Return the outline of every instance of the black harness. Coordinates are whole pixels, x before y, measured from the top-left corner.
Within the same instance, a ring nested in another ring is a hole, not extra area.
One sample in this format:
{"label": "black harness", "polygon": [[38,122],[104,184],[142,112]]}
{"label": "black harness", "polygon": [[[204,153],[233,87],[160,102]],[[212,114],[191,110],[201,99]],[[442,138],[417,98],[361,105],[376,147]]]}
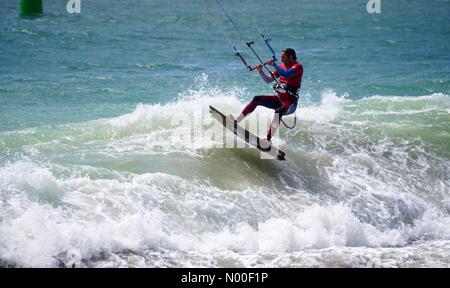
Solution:
{"label": "black harness", "polygon": [[273,89],[278,93],[288,94],[298,100],[299,97],[298,92],[299,88],[295,87],[292,87],[285,83],[276,83],[275,85],[274,83]]}
{"label": "black harness", "polygon": [[[289,115],[295,113],[297,106],[299,98],[299,93],[298,95],[299,88],[289,86],[288,84],[284,83],[276,83],[273,88],[274,88],[275,92],[280,93],[287,94],[295,99],[293,104],[286,110],[284,109],[276,109],[275,112],[280,114],[280,116]],[[280,117],[280,120],[286,128],[291,129],[295,128],[297,120],[297,117],[294,117],[294,124],[291,126],[287,125],[284,120]]]}

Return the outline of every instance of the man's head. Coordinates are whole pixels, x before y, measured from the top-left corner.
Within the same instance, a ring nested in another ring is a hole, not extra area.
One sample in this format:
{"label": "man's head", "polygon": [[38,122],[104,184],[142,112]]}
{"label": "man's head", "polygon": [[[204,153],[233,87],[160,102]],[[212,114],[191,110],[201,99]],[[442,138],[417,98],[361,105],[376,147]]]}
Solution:
{"label": "man's head", "polygon": [[297,60],[296,53],[294,49],[290,48],[285,48],[287,49],[282,50],[281,55],[281,61],[285,64],[289,64],[296,60]]}

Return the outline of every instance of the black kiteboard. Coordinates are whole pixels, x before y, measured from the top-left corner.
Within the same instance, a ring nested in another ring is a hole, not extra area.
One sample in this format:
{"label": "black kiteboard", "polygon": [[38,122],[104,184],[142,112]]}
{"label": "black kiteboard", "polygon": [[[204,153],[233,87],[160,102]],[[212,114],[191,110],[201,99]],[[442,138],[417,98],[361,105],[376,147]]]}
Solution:
{"label": "black kiteboard", "polygon": [[285,160],[285,152],[278,148],[273,145],[266,147],[264,141],[254,134],[249,131],[238,125],[238,123],[225,115],[218,110],[211,106],[209,106],[210,112],[213,117],[221,123],[226,128],[232,132],[241,139],[250,145],[256,148],[265,153],[266,153],[279,160]]}

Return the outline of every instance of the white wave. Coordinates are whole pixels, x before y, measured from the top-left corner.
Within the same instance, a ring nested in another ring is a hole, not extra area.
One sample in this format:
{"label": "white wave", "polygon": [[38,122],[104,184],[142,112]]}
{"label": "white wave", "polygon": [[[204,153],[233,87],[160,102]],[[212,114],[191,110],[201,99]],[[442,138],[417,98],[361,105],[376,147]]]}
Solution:
{"label": "white wave", "polygon": [[318,122],[328,122],[334,120],[339,114],[342,110],[343,105],[351,102],[352,101],[344,97],[346,96],[340,97],[333,91],[329,90],[322,94],[322,98],[321,102],[319,106],[307,107],[299,107],[296,114],[299,119]]}
{"label": "white wave", "polygon": [[[78,266],[82,265],[81,260],[96,256],[101,252],[118,253],[126,250],[139,251],[164,249],[177,252],[208,254],[233,252],[246,254],[251,253],[293,253],[309,249],[321,249],[333,247],[382,247],[405,246],[409,241],[424,240],[450,240],[450,218],[429,209],[411,225],[404,225],[391,229],[382,229],[360,220],[348,205],[323,203],[310,206],[295,206],[298,200],[280,199],[278,195],[271,196],[265,191],[225,191],[163,173],[149,173],[141,175],[123,175],[117,179],[92,179],[85,177],[73,177],[58,179],[51,170],[28,163],[16,163],[0,170],[1,195],[14,190],[28,193],[29,185],[39,192],[48,191],[48,184],[60,194],[60,204],[37,201],[16,193],[16,197],[6,198],[0,215],[0,259],[24,266],[58,266],[61,262],[68,266],[74,263]],[[29,179],[25,183],[14,178],[15,170],[21,170],[21,176]],[[286,209],[286,205],[294,205],[289,211],[288,216],[280,217]],[[218,219],[218,225],[211,225],[211,219]],[[44,175],[45,185],[41,181],[39,175]]]}
{"label": "white wave", "polygon": [[[293,254],[309,250],[332,249],[338,247],[407,247],[411,241],[450,240],[450,217],[439,208],[448,208],[448,183],[441,175],[448,165],[440,159],[435,159],[422,147],[413,143],[395,143],[387,139],[372,143],[364,138],[356,139],[353,131],[332,130],[333,135],[319,135],[313,130],[307,130],[315,145],[312,155],[293,155],[293,161],[283,166],[266,166],[245,161],[218,168],[218,163],[197,157],[188,164],[186,158],[174,156],[166,166],[157,167],[152,162],[148,164],[152,171],[172,171],[135,174],[126,169],[115,169],[109,167],[149,154],[162,156],[166,153],[187,153],[191,156],[199,156],[196,149],[209,149],[214,142],[194,141],[194,149],[167,146],[171,133],[186,128],[173,122],[173,116],[181,112],[195,120],[189,124],[198,130],[207,127],[208,105],[214,105],[225,112],[238,113],[246,103],[242,99],[244,92],[238,89],[226,91],[206,86],[198,90],[189,90],[176,101],[165,104],[140,104],[130,113],[117,117],[54,127],[28,129],[21,132],[1,133],[0,137],[30,137],[23,142],[30,159],[6,164],[0,168],[0,259],[22,266],[38,266],[79,265],[102,252],[112,255],[121,263],[118,254],[129,249],[133,251],[173,251],[180,254],[207,255],[227,254],[245,259],[245,255],[259,256],[266,253]],[[323,93],[321,104],[313,107],[299,107],[297,114],[301,120],[314,122],[317,132],[340,125],[333,122],[345,113],[346,106],[359,104],[361,100],[350,100],[331,91]],[[101,156],[122,160],[110,166],[89,159]],[[269,118],[274,114],[270,109],[258,108],[248,121],[253,121],[257,114]],[[331,185],[332,191],[310,189],[317,183]],[[432,95],[420,99],[443,100],[448,96]],[[328,158],[325,165],[314,157],[321,153]],[[86,167],[74,164],[81,159]],[[438,176],[430,182],[430,173]],[[366,123],[354,119],[355,124]],[[176,144],[185,144],[181,138]],[[141,265],[143,260],[135,259]]]}
{"label": "white wave", "polygon": [[449,95],[442,93],[434,93],[430,95],[414,96],[394,96],[396,95],[389,96],[385,96],[375,95],[366,97],[360,100],[382,100],[390,102],[407,102],[424,101],[441,102],[446,103],[450,103],[450,95]]}
{"label": "white wave", "polygon": [[61,197],[60,193],[60,188],[63,182],[55,177],[50,170],[44,167],[38,167],[29,162],[24,161],[20,161],[13,164],[0,167],[0,194],[3,200],[9,199],[12,195],[7,195],[10,193],[15,193],[26,192],[27,194],[40,200],[52,202],[58,201]]}
{"label": "white wave", "polygon": [[372,116],[383,115],[406,115],[423,114],[431,112],[436,111],[436,108],[430,108],[426,109],[412,110],[390,111],[365,111],[358,114],[361,115],[368,115]]}
{"label": "white wave", "polygon": [[233,232],[226,230],[220,233],[205,233],[199,242],[191,242],[192,246],[182,248],[187,249],[197,249],[206,252],[229,250],[240,252],[279,253],[301,251],[305,249],[321,249],[338,246],[345,247],[383,247],[404,246],[411,239],[427,237],[429,239],[450,239],[450,229],[447,225],[450,220],[450,217],[441,218],[435,214],[427,214],[421,219],[417,221],[416,226],[406,227],[382,231],[371,225],[361,222],[351,211],[348,207],[339,204],[331,206],[324,206],[316,205],[307,208],[294,219],[273,218],[259,224],[256,229],[244,224]]}

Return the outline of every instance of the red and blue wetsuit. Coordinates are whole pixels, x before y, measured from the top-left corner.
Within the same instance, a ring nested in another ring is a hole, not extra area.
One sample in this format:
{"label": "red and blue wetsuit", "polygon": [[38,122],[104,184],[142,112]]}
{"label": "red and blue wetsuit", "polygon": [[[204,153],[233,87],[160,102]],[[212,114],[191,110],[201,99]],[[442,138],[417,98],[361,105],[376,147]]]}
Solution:
{"label": "red and blue wetsuit", "polygon": [[[255,96],[249,104],[245,107],[241,113],[245,116],[254,111],[256,107],[260,105],[274,110],[278,113],[280,118],[284,115],[289,114],[294,112],[297,104],[298,98],[288,93],[283,93],[277,92],[277,96]],[[287,66],[283,64],[278,65],[274,64],[275,71],[272,74],[277,78],[279,83],[283,84],[287,84],[288,88],[289,89],[297,94],[300,90],[303,73],[303,66],[295,60],[291,65]],[[261,72],[260,74],[267,83],[274,81],[272,77]],[[271,136],[271,131],[269,130],[267,139],[270,140]]]}

